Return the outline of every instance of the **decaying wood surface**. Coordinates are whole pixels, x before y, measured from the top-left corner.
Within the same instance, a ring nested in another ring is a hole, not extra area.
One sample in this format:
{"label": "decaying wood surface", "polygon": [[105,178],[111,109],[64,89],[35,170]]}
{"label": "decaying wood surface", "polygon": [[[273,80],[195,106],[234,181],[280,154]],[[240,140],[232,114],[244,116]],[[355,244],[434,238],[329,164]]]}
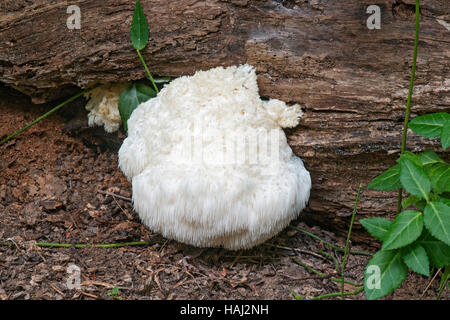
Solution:
{"label": "decaying wood surface", "polygon": [[[414,28],[414,1],[308,0],[263,1],[251,0],[209,1],[181,0],[177,1],[141,0],[150,28],[150,42],[143,54],[153,74],[164,76],[178,76],[220,65],[248,63],[256,66],[261,95],[302,104],[305,114],[297,128],[287,131],[292,148],[303,159],[313,178],[313,189],[308,210],[303,215],[306,220],[340,232],[346,232],[358,184],[366,186],[372,178],[394,163],[399,152],[402,126],[412,59]],[[87,87],[93,84],[145,78],[145,73],[129,41],[129,29],[135,0],[79,0],[69,1],[37,0],[3,0],[0,5],[0,81],[32,97],[34,102],[41,103],[69,94],[79,87]],[[422,0],[421,5],[421,29],[412,116],[429,112],[450,111],[450,2],[446,0]],[[360,202],[358,216],[392,215],[396,204],[395,194],[364,190]],[[381,29],[368,30],[366,7],[375,3],[381,7]],[[68,4],[81,7],[81,30],[69,30],[66,25]],[[410,133],[409,149],[418,151],[426,147],[440,148],[436,141],[424,140]],[[365,235],[357,225],[355,239],[365,239]]]}

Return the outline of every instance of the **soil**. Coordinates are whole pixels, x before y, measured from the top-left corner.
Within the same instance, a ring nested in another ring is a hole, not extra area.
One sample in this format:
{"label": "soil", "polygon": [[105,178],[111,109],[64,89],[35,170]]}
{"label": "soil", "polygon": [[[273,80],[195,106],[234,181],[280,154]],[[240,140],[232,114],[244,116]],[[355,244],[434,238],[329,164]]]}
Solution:
{"label": "soil", "polygon": [[[316,226],[308,226],[299,218],[275,238],[251,250],[231,251],[220,249],[200,249],[166,239],[143,226],[127,198],[131,197],[131,185],[117,167],[117,150],[125,134],[105,134],[101,128],[87,128],[82,98],[40,122],[0,147],[0,263],[0,299],[10,300],[19,299],[294,299],[292,291],[305,298],[340,291],[340,286],[328,279],[336,275],[336,264],[342,260],[343,254],[291,227],[295,225],[343,248],[345,239]],[[8,89],[0,88],[0,139],[49,110],[52,105],[32,105],[28,98]],[[429,278],[410,273],[403,285],[385,299],[420,299],[435,299],[438,291],[439,276],[433,281]],[[349,256],[345,275],[347,280],[362,283],[364,267],[369,260],[368,256],[353,254]],[[66,248],[40,247],[38,243],[104,244],[128,242],[145,240],[150,244],[110,248],[87,247],[83,248]],[[67,282],[70,276],[68,267],[73,264],[79,267],[82,285],[77,289],[68,289]],[[375,252],[374,243],[352,245],[351,249]],[[324,277],[312,273],[296,263],[294,258],[324,273]],[[366,299],[363,292],[346,299]],[[446,288],[441,299],[450,299],[450,291]],[[357,287],[346,285],[346,291],[354,291]]]}

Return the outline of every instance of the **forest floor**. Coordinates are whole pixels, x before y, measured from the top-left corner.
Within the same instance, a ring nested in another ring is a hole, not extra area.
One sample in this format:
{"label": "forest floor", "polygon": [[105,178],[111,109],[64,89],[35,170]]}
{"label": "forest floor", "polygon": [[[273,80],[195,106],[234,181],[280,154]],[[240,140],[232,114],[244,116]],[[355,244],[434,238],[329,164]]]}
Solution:
{"label": "forest floor", "polygon": [[[339,276],[336,270],[343,257],[342,253],[294,228],[301,228],[341,247],[345,246],[345,239],[316,226],[309,226],[302,222],[301,216],[276,237],[250,250],[232,251],[221,249],[199,249],[170,240],[152,232],[142,224],[127,198],[131,198],[131,186],[117,166],[117,150],[124,133],[111,135],[111,141],[101,128],[87,128],[82,98],[49,117],[0,147],[0,300],[29,299],[294,299],[293,292],[304,298],[310,298],[339,291],[341,286],[330,278]],[[4,137],[50,109],[50,105],[35,106],[24,96],[0,87],[0,138]],[[435,299],[440,281],[436,278],[426,290],[431,279],[410,273],[404,284],[386,299]],[[363,255],[350,254],[345,275],[347,280],[362,284],[364,268],[371,257]],[[37,243],[69,243],[102,244],[127,242],[146,241],[150,244],[109,248],[66,248],[40,247]],[[69,274],[71,264],[80,269],[80,288],[69,289],[74,273]],[[351,246],[352,250],[375,252],[375,248],[360,244]],[[320,276],[299,265],[296,261],[320,271],[324,274]],[[363,291],[346,299],[365,299]],[[450,291],[447,287],[441,299],[450,299]],[[359,287],[345,284],[346,291],[355,291]]]}

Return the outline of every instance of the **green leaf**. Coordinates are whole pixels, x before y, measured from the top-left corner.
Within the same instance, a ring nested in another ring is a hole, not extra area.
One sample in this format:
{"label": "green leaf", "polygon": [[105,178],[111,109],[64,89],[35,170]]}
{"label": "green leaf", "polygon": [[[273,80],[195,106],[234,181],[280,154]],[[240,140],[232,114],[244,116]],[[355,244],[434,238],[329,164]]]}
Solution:
{"label": "green leaf", "polygon": [[111,293],[114,295],[117,295],[119,292],[119,288],[117,286],[113,286],[115,287],[113,288]]}
{"label": "green leaf", "polygon": [[425,207],[427,204],[426,200],[423,200],[423,199],[415,203],[415,205],[419,210],[423,211]]}
{"label": "green leaf", "polygon": [[444,125],[450,118],[450,114],[443,112],[439,113],[435,113],[423,115],[424,116],[419,116],[411,120],[409,124],[410,129],[414,131],[415,133],[425,137],[432,138],[439,137],[442,129]]}
{"label": "green leaf", "polygon": [[450,206],[450,199],[442,198],[441,197],[439,201],[447,205],[448,206]]}
{"label": "green leaf", "polygon": [[408,267],[415,272],[429,277],[429,269],[430,269],[428,257],[424,248],[420,244],[414,243],[414,244],[404,249],[402,256],[403,260]]}
{"label": "green leaf", "polygon": [[450,247],[443,242],[435,238],[425,229],[424,229],[422,234],[417,243],[423,246],[427,253],[429,259],[432,265],[437,268],[441,268],[450,265]]}
{"label": "green leaf", "polygon": [[420,155],[412,153],[412,152],[407,151],[401,155],[397,161],[400,164],[403,159],[407,159],[411,161],[420,167],[422,166],[422,160]]}
{"label": "green leaf", "polygon": [[166,83],[170,82],[172,78],[170,77],[161,77],[157,78],[154,78],[154,82],[157,83]]}
{"label": "green leaf", "polygon": [[405,158],[400,161],[401,166],[400,175],[400,180],[403,186],[409,193],[424,199],[428,199],[428,195],[431,189],[431,183],[428,177],[423,169],[408,159]]}
{"label": "green leaf", "polygon": [[424,221],[426,228],[430,231],[433,236],[449,245],[450,245],[450,206],[448,206],[442,202],[431,202],[425,207],[424,214]]}
{"label": "green leaf", "polygon": [[415,241],[420,235],[422,231],[423,227],[423,214],[420,212],[412,210],[406,210],[399,213],[395,219],[392,223],[390,227],[383,243],[382,250],[390,250],[399,248],[407,245]]}
{"label": "green leaf", "polygon": [[421,199],[415,196],[410,196],[408,197],[402,201],[402,208],[405,208],[420,201]]}
{"label": "green leaf", "polygon": [[450,278],[450,265],[448,266],[446,266],[446,267],[441,278],[439,289],[440,291],[443,290],[444,287]]}
{"label": "green leaf", "polygon": [[420,154],[421,162],[422,166],[424,166],[436,163],[443,162],[443,160],[432,150],[426,150]]}
{"label": "green leaf", "polygon": [[402,187],[400,180],[400,166],[401,165],[397,164],[386,171],[372,180],[368,186],[370,189],[387,191],[390,190],[396,190]]}
{"label": "green leaf", "polygon": [[402,201],[402,208],[406,208],[414,204],[416,208],[422,211],[423,211],[427,203],[426,200],[424,200],[418,197],[414,196],[410,196],[408,197]]}
{"label": "green leaf", "polygon": [[133,18],[131,24],[131,28],[130,37],[133,47],[138,50],[142,50],[146,46],[148,42],[149,36],[148,24],[144,13],[139,0],[137,0],[136,3]]}
{"label": "green leaf", "polygon": [[426,167],[425,171],[427,175],[430,179],[432,188],[436,193],[440,193],[450,191],[450,165],[446,163],[439,163]]}
{"label": "green leaf", "polygon": [[376,217],[372,218],[365,218],[358,221],[363,225],[363,226],[369,233],[371,235],[377,239],[381,241],[384,241],[386,235],[392,222],[392,221],[389,220],[384,218],[379,217]]}
{"label": "green leaf", "polygon": [[368,300],[372,300],[380,298],[390,293],[402,283],[407,276],[408,270],[402,259],[400,250],[396,250],[386,251],[382,250],[377,252],[371,259],[366,267],[364,275],[364,289]]}
{"label": "green leaf", "polygon": [[133,83],[133,85],[131,86],[122,93],[119,99],[118,108],[119,106],[119,112],[123,122],[125,130],[128,131],[127,122],[131,115],[133,111],[137,108],[139,104],[144,102],[156,96],[156,92],[152,89],[144,84],[140,83]]}
{"label": "green leaf", "polygon": [[445,151],[450,145],[450,120],[448,120],[444,125],[442,129],[441,130],[440,136],[442,147]]}

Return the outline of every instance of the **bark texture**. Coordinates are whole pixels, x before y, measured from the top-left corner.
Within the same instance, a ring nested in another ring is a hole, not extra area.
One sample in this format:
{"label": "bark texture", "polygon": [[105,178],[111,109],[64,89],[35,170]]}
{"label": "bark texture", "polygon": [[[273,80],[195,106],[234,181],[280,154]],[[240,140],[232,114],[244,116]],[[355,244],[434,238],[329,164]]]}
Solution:
{"label": "bark texture", "polygon": [[[174,1],[156,0],[141,0],[150,28],[150,42],[142,54],[153,74],[174,77],[220,65],[248,63],[256,66],[261,95],[303,105],[305,114],[298,127],[287,132],[292,149],[303,159],[313,178],[313,189],[309,206],[303,216],[307,221],[324,225],[330,229],[342,232],[346,231],[359,182],[366,186],[371,179],[394,163],[400,148],[401,132],[412,60],[414,29],[414,1],[306,0],[263,1],[251,0],[207,1],[185,0]],[[41,103],[66,95],[78,87],[86,87],[98,82],[102,83],[145,78],[145,72],[129,41],[129,30],[135,0],[77,0],[71,1],[37,0],[3,0],[0,5],[0,81],[32,97],[34,102]],[[446,0],[422,0],[421,5],[421,28],[412,115],[450,110],[450,2]],[[392,215],[396,205],[395,194],[364,190],[360,202],[359,216]],[[369,30],[366,25],[367,5],[376,4],[381,8],[381,29]],[[69,30],[66,25],[68,4],[81,7],[81,30]],[[439,144],[410,134],[408,149],[416,151],[431,147],[439,151]],[[354,238],[364,240],[366,236],[357,225]]]}

